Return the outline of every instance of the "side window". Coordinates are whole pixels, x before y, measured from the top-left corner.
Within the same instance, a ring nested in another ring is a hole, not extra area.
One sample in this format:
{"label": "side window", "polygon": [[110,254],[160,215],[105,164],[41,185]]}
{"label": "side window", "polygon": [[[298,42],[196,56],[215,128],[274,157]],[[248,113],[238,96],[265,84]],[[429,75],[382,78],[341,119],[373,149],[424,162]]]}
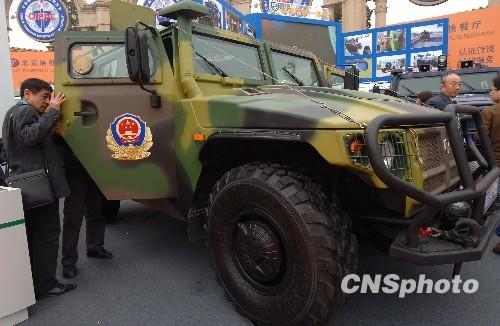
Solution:
{"label": "side window", "polygon": [[[71,47],[70,58],[70,73],[73,78],[81,79],[86,78],[128,78],[128,74],[125,53],[125,48],[124,44],[76,44]],[[149,50],[150,73],[152,76],[155,70],[155,62]]]}

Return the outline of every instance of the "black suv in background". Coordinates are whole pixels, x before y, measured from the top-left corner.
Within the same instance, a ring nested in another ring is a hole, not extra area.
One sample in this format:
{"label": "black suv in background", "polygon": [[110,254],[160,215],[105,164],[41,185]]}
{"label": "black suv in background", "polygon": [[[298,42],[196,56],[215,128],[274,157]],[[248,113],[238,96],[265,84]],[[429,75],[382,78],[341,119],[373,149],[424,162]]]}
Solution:
{"label": "black suv in background", "polygon": [[[468,105],[482,108],[490,106],[494,104],[491,99],[490,94],[492,87],[492,80],[500,74],[500,67],[493,68],[489,67],[483,67],[479,68],[469,68],[454,70],[403,73],[401,70],[392,72],[391,87],[391,95],[410,100],[414,100],[421,91],[431,91],[435,94],[439,93],[442,76],[452,73],[459,75],[462,79],[462,89],[460,95],[456,98],[457,104]],[[480,152],[482,149],[477,138],[476,127],[473,121],[469,115],[460,115],[458,118],[461,123],[467,125],[468,133],[464,137],[471,137]],[[466,145],[466,154],[470,162],[476,159],[470,147]]]}
{"label": "black suv in background", "polygon": [[392,72],[391,89],[396,92],[398,97],[415,99],[418,93],[422,91],[431,91],[437,94],[439,93],[441,78],[445,75],[452,73],[458,74],[462,78],[463,84],[461,94],[455,100],[460,104],[482,107],[489,106],[493,104],[490,97],[490,93],[492,84],[492,79],[500,74],[500,67],[492,68],[483,68],[471,68],[455,70],[437,71],[404,73],[400,70]]}

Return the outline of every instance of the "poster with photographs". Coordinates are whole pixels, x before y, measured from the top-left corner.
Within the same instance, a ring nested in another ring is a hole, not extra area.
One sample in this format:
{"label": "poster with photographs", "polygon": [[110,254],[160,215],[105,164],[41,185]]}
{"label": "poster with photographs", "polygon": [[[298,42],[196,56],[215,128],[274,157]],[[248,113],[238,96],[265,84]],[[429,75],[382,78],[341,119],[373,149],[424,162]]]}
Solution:
{"label": "poster with photographs", "polygon": [[203,4],[208,8],[209,15],[200,17],[199,19],[199,23],[207,25],[216,28],[222,29],[223,23],[222,17],[223,8],[221,3],[215,0],[203,0]]}
{"label": "poster with photographs", "polygon": [[370,55],[372,52],[372,33],[366,33],[368,34],[363,34],[347,36],[344,39],[345,52],[345,56],[364,55]]}
{"label": "poster with photographs", "polygon": [[392,51],[400,51],[405,50],[406,46],[406,33],[404,28],[399,29],[389,30],[377,33],[377,53],[383,52]]}
{"label": "poster with photographs", "polygon": [[244,35],[255,38],[256,36],[256,31],[255,27],[251,25],[247,22],[244,22]]}
{"label": "poster with photographs", "polygon": [[402,54],[398,55],[378,57],[376,63],[376,77],[383,77],[390,76],[392,70],[397,69],[405,69],[406,55]]}
{"label": "poster with photographs", "polygon": [[428,51],[415,53],[411,53],[410,65],[409,69],[415,72],[419,71],[418,67],[422,65],[429,65],[431,71],[436,71],[438,67],[438,57],[443,54],[443,50],[437,50],[435,51]]}
{"label": "poster with photographs", "polygon": [[365,59],[347,60],[346,59],[345,64],[350,65],[356,65],[356,67],[359,71],[359,77],[362,78],[371,79],[372,77],[372,58],[363,58]]}
{"label": "poster with photographs", "polygon": [[226,7],[225,13],[227,14],[225,15],[226,21],[226,30],[236,33],[241,33],[241,21],[240,17],[230,10],[229,11]]}
{"label": "poster with photographs", "polygon": [[443,34],[444,32],[442,23],[438,24],[434,24],[421,26],[411,27],[411,48],[419,48],[435,46],[441,46],[443,43]]}

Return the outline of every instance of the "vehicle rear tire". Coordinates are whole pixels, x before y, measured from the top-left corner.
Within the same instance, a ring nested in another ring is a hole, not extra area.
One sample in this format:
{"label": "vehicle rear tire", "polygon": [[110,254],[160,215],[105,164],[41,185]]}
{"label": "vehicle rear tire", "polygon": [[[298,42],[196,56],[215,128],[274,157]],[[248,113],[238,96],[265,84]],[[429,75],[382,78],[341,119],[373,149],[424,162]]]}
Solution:
{"label": "vehicle rear tire", "polygon": [[339,204],[328,201],[320,186],[292,169],[281,165],[254,163],[232,169],[219,179],[210,196],[208,224],[208,240],[210,255],[218,281],[235,304],[238,311],[258,325],[308,325],[325,324],[336,307],[344,303],[345,297],[340,288],[341,281],[346,274],[354,272],[357,266],[357,240],[350,232],[350,223],[347,215],[340,210]]}

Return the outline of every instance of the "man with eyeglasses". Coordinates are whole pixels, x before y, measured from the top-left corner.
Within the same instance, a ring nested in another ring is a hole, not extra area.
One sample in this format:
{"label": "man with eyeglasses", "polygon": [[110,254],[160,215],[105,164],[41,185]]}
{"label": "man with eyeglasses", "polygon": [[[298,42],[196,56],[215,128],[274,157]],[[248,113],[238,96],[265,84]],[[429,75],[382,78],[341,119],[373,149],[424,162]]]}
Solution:
{"label": "man with eyeglasses", "polygon": [[444,76],[441,81],[439,94],[429,99],[426,103],[426,105],[431,106],[442,111],[444,110],[447,105],[452,104],[456,104],[455,98],[459,95],[462,87],[462,81],[460,76],[456,74],[452,73]]}
{"label": "man with eyeglasses", "polygon": [[[487,130],[495,156],[496,160],[498,166],[500,166],[500,76],[493,79],[493,83],[492,90],[490,94],[492,99],[496,104],[486,109],[482,112],[482,116],[484,121],[484,124]],[[493,252],[500,255],[500,242],[493,248]],[[500,225],[496,231],[497,235],[500,236]],[[497,206],[500,199],[497,196]],[[499,184],[499,195],[500,193],[500,182]]]}

